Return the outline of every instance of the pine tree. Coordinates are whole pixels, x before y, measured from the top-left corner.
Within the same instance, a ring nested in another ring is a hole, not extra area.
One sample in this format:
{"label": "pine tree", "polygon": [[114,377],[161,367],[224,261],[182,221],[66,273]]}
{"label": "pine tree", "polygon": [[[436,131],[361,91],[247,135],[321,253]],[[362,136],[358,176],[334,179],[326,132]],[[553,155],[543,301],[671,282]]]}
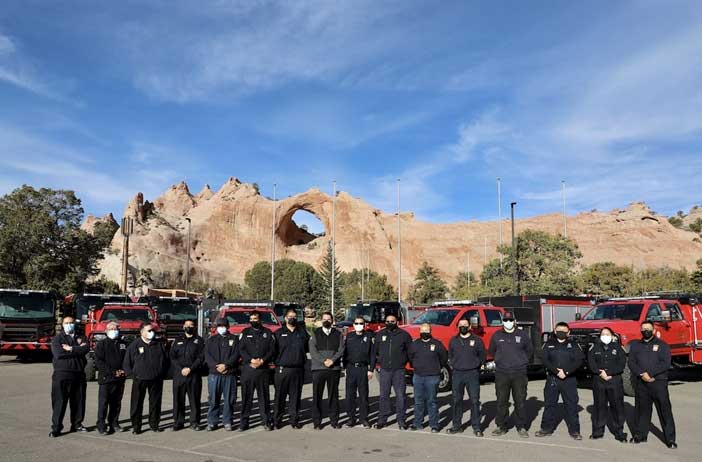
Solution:
{"label": "pine tree", "polygon": [[322,282],[321,287],[322,293],[320,297],[321,301],[321,305],[317,311],[318,315],[325,311],[331,311],[331,301],[332,281],[334,281],[334,293],[335,315],[336,319],[343,319],[345,311],[341,289],[341,272],[335,262],[333,262],[333,252],[331,243],[329,243],[325,257],[320,267],[319,272]]}

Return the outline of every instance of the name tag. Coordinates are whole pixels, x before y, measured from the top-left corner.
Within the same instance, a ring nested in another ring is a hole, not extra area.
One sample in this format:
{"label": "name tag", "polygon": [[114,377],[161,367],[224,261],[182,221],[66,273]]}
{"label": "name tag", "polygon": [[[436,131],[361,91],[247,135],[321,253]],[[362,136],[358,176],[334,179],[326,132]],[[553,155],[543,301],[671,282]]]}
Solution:
{"label": "name tag", "polygon": [[245,337],[249,338],[253,338],[253,335],[248,335]]}
{"label": "name tag", "polygon": [[469,343],[469,344],[471,347],[475,346],[475,342],[474,340],[470,340]]}
{"label": "name tag", "polygon": [[555,346],[553,345],[548,345],[548,348],[551,349],[555,348]]}
{"label": "name tag", "polygon": [[144,347],[139,347],[138,350],[140,354],[143,354],[144,352]]}
{"label": "name tag", "polygon": [[521,337],[519,336],[515,336],[515,342],[517,343],[521,343]]}
{"label": "name tag", "polygon": [[433,345],[430,345],[430,351],[435,351],[435,345],[431,344]]}
{"label": "name tag", "polygon": [[652,348],[654,352],[657,352],[659,349],[659,345],[653,345]]}
{"label": "name tag", "polygon": [[182,342],[177,342],[178,345],[181,345],[185,342],[180,341]]}
{"label": "name tag", "polygon": [[382,341],[385,342],[387,338],[387,336],[383,335],[382,337]]}
{"label": "name tag", "polygon": [[281,334],[281,337],[286,337],[289,335],[287,334]]}
{"label": "name tag", "polygon": [[234,340],[232,339],[229,340],[229,345],[230,347],[233,346]]}

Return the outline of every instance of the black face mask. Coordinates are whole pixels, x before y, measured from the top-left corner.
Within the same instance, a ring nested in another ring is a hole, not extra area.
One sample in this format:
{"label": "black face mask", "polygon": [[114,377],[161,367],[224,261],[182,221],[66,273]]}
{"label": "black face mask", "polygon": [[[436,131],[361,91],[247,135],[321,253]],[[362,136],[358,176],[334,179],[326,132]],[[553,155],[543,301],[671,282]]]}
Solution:
{"label": "black face mask", "polygon": [[332,324],[332,322],[330,321],[323,321],[322,324],[323,327],[328,329],[331,328]]}
{"label": "black face mask", "polygon": [[295,318],[288,318],[287,320],[287,324],[290,326],[296,326],[297,324],[297,319]]}
{"label": "black face mask", "polygon": [[647,330],[647,329],[641,331],[642,335],[643,338],[647,340],[651,339],[653,336],[653,331],[651,330]]}
{"label": "black face mask", "polygon": [[423,332],[419,334],[422,340],[428,340],[432,338],[432,334],[427,332]]}
{"label": "black face mask", "polygon": [[184,332],[189,335],[193,335],[195,332],[195,328],[193,327],[184,327]]}
{"label": "black face mask", "polygon": [[568,334],[567,332],[557,331],[555,333],[557,339],[561,340],[565,340],[568,336]]}
{"label": "black face mask", "polygon": [[459,332],[461,335],[465,335],[469,333],[470,329],[468,326],[459,326]]}
{"label": "black face mask", "polygon": [[397,324],[395,323],[386,323],[386,328],[391,331],[395,330],[397,328]]}
{"label": "black face mask", "polygon": [[251,326],[255,329],[259,329],[261,326],[261,322],[259,321],[250,321]]}

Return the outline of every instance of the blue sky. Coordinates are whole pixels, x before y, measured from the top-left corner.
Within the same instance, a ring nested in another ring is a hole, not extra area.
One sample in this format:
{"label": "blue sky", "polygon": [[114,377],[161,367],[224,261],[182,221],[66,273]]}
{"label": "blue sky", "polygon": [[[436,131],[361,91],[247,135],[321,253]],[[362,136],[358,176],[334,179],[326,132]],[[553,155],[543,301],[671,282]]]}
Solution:
{"label": "blue sky", "polygon": [[594,209],[607,210],[643,199],[660,213],[672,214],[702,201],[702,9],[696,1],[577,2],[321,1],[270,2],[266,1],[90,1],[60,2],[5,0],[0,11],[0,194],[23,184],[76,189],[88,213],[120,212],[138,190],[152,200],[172,184],[185,179],[195,194],[206,182],[216,189],[231,175],[260,185],[263,194],[270,195],[275,181],[284,197],[316,186],[330,191],[332,178],[343,189],[388,212],[395,209],[395,178],[402,178],[402,210],[413,210],[420,219],[436,222],[496,218],[495,177],[502,177],[504,204],[516,199],[520,216],[559,211],[561,178],[568,183],[568,213]]}

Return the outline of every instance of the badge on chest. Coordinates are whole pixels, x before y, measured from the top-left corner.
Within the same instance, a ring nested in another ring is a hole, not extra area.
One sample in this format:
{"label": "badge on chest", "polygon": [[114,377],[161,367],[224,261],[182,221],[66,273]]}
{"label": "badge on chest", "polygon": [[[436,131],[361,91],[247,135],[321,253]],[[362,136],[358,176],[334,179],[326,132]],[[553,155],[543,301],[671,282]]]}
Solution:
{"label": "badge on chest", "polygon": [[521,336],[515,336],[515,343],[521,343]]}
{"label": "badge on chest", "polygon": [[470,340],[469,342],[469,346],[474,347],[475,345],[475,340]]}
{"label": "badge on chest", "polygon": [[431,352],[435,351],[436,347],[434,344],[431,344],[430,347],[430,351],[433,351]]}
{"label": "badge on chest", "polygon": [[140,354],[143,354],[144,352],[144,347],[138,347],[138,350]]}
{"label": "badge on chest", "polygon": [[655,352],[659,351],[659,345],[655,345],[655,343],[652,347],[652,350]]}

